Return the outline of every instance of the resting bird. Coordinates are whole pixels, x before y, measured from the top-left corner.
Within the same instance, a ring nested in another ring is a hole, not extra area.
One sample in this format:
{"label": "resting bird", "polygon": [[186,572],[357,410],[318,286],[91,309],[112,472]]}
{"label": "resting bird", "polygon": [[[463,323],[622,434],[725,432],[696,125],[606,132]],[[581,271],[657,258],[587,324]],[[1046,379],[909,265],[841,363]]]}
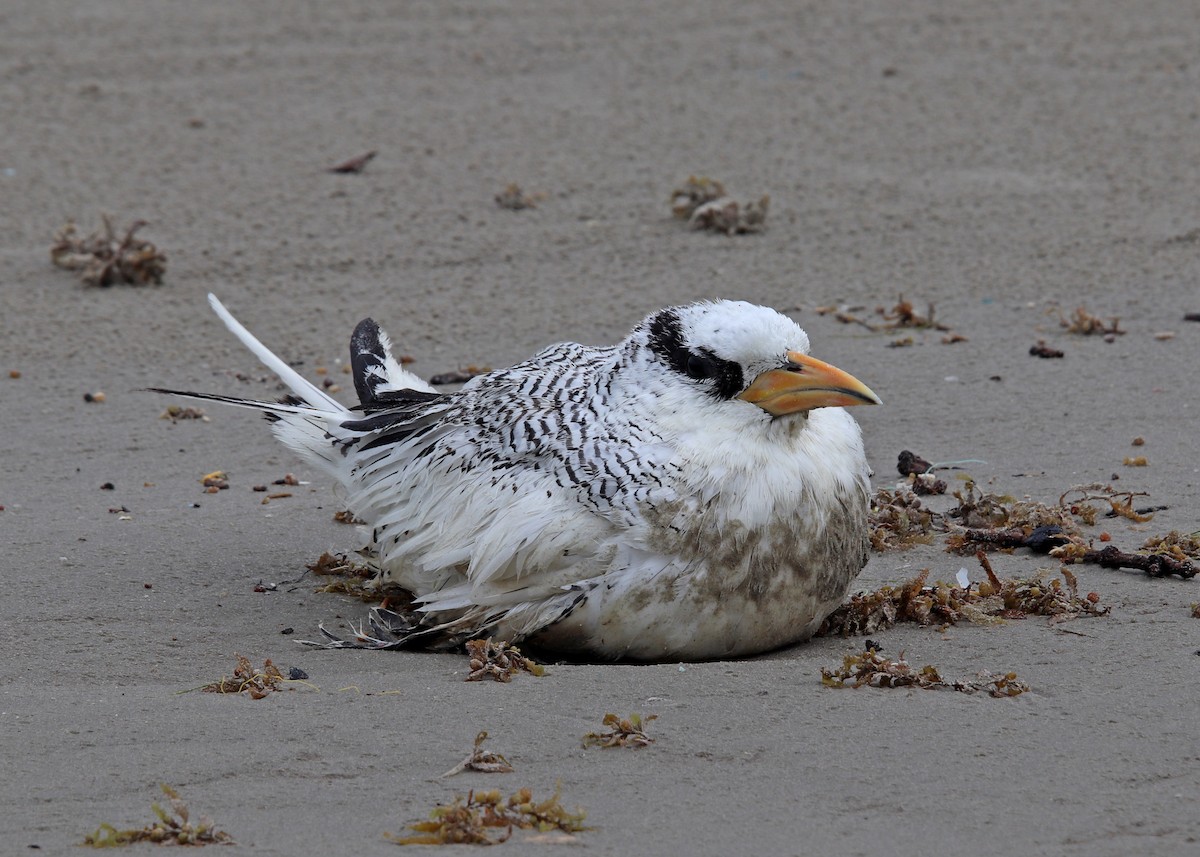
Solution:
{"label": "resting bird", "polygon": [[809,337],[795,322],[771,309],[743,302],[715,301],[663,309],[642,320],[621,344],[604,348],[565,343],[550,346],[519,365],[473,378],[456,392],[439,393],[394,360],[388,339],[372,319],[361,321],[351,337],[351,363],[359,404],[349,409],[307,381],[259,342],[210,294],[210,305],[235,335],[293,391],[279,404],[159,389],[155,391],[261,409],[280,441],[343,485],[350,508],[367,523],[381,584],[401,586],[415,596],[409,611],[372,610],[372,628],[333,646],[394,648],[406,645],[453,646],[481,635],[520,641],[578,657],[653,661],[711,659],[755,654],[809,638],[844,596],[868,556],[868,471],[858,425],[843,407],[881,401],[857,378],[809,356]]}

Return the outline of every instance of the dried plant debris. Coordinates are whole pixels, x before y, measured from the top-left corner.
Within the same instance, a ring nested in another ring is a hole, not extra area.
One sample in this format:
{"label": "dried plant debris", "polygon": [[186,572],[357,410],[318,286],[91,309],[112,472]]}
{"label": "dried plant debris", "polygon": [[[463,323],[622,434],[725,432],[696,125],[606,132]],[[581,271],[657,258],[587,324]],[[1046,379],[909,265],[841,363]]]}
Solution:
{"label": "dried plant debris", "polygon": [[354,514],[352,510],[346,509],[334,513],[333,517],[333,521],[339,523],[353,525],[364,525],[366,522]]}
{"label": "dried plant debris", "polygon": [[536,830],[542,833],[557,831],[571,834],[587,830],[584,824],[586,813],[578,808],[572,813],[560,803],[560,783],[551,798],[535,803],[530,789],[522,788],[504,800],[499,790],[469,792],[465,799],[460,796],[451,804],[438,806],[430,814],[430,820],[408,825],[417,835],[401,836],[385,832],[384,837],[397,845],[498,844],[509,839],[514,828]]}
{"label": "dried plant debris", "polygon": [[1184,579],[1190,579],[1196,575],[1197,569],[1194,563],[1189,560],[1179,560],[1167,554],[1159,553],[1144,554],[1124,552],[1111,544],[1097,551],[1090,546],[1076,542],[1071,542],[1050,550],[1050,555],[1064,563],[1089,563],[1112,569],[1128,568],[1143,571],[1147,576],[1158,578],[1174,575]]}
{"label": "dried plant debris", "polygon": [[650,715],[644,718],[640,714],[634,713],[627,718],[622,718],[612,713],[606,713],[602,721],[603,725],[609,727],[606,732],[590,732],[585,735],[582,742],[584,747],[598,746],[607,748],[622,747],[641,748],[647,746],[655,740],[645,732],[645,725],[651,721],[657,719],[657,715]]}
{"label": "dried plant debris", "polygon": [[1080,335],[1091,335],[1096,334],[1107,336],[1123,335],[1126,331],[1119,329],[1119,318],[1113,317],[1106,323],[1104,319],[1092,314],[1084,306],[1078,306],[1069,317],[1063,314],[1062,310],[1057,307],[1051,307],[1046,314],[1054,313],[1058,316],[1060,327],[1064,328],[1070,333]]}
{"label": "dried plant debris", "polygon": [[346,160],[330,168],[328,172],[339,174],[358,174],[362,173],[370,161],[376,157],[377,151],[371,150],[362,154]]}
{"label": "dried plant debris", "polygon": [[741,203],[727,197],[703,204],[694,211],[689,220],[689,225],[694,229],[713,231],[729,235],[756,233],[765,228],[765,221],[769,211],[770,199],[769,195],[763,195],[757,200]]}
{"label": "dried plant debris", "polygon": [[504,756],[482,749],[482,744],[488,737],[488,731],[480,731],[475,739],[473,751],[461,762],[441,776],[445,778],[467,770],[485,773],[512,773],[514,769]]}
{"label": "dried plant debris", "polygon": [[1143,467],[1148,466],[1148,460],[1146,456],[1128,456],[1123,459],[1123,463],[1125,466],[1138,467]]}
{"label": "dried plant debris", "polygon": [[727,235],[744,234],[761,231],[764,227],[770,204],[770,195],[764,195],[756,200],[740,203],[726,194],[725,186],[719,181],[706,177],[690,176],[686,182],[671,194],[672,215],[678,219],[686,220],[692,228],[719,232]]}
{"label": "dried plant debris", "polygon": [[82,282],[88,286],[106,287],[121,283],[136,285],[161,284],[166,265],[166,257],[150,242],[136,237],[136,233],[147,223],[142,220],[135,220],[122,236],[118,236],[108,215],[102,215],[103,230],[81,238],[73,221],[69,221],[57,232],[50,252],[52,263],[61,268],[80,272]]}
{"label": "dried plant debris", "polygon": [[671,203],[673,216],[678,219],[689,220],[697,209],[706,204],[727,196],[723,184],[719,181],[705,176],[699,177],[693,175],[679,188],[672,192]]}
{"label": "dried plant debris", "polygon": [[1065,356],[1063,351],[1052,347],[1046,344],[1045,340],[1039,340],[1036,344],[1030,347],[1029,351],[1030,355],[1044,359],[1061,358]]}
{"label": "dried plant debris", "polygon": [[1031,616],[1049,616],[1054,623],[1082,617],[1106,615],[1110,608],[1100,605],[1100,596],[1092,591],[1080,597],[1077,578],[1064,567],[1061,578],[1049,579],[1045,571],[1027,579],[999,579],[982,553],[980,560],[989,580],[977,584],[957,585],[940,582],[928,583],[928,568],[903,585],[882,587],[872,592],[857,593],[825,619],[816,635],[845,637],[872,634],[901,622],[911,622],[922,625],[952,625],[964,620],[981,624],[992,624],[1005,619],[1021,619]]}
{"label": "dried plant debris", "polygon": [[933,466],[929,461],[909,450],[903,450],[898,454],[897,468],[898,472],[901,476],[918,475],[927,473]]}
{"label": "dried plant debris", "polygon": [[182,420],[197,420],[209,423],[210,419],[205,413],[203,409],[190,406],[183,406],[173,404],[166,407],[163,412],[159,415],[159,419],[169,419],[172,423]]}
{"label": "dried plant debris", "polygon": [[934,540],[934,531],[940,517],[923,506],[922,502],[912,491],[901,486],[893,490],[880,488],[871,497],[869,511],[870,540],[873,549],[878,552],[906,549],[916,544],[932,544]]}
{"label": "dried plant debris", "polygon": [[912,303],[900,295],[896,303],[890,310],[880,307],[875,311],[886,321],[882,328],[892,330],[899,328],[927,328],[945,332],[950,330],[949,327],[935,320],[935,307],[932,302],[928,304],[926,314],[922,315],[916,312]]}
{"label": "dried plant debris", "polygon": [[884,688],[912,687],[924,689],[943,689],[969,693],[985,691],[992,697],[1001,698],[1016,696],[1029,690],[1028,685],[1021,681],[1011,672],[1000,675],[982,673],[973,680],[945,680],[937,669],[929,664],[915,671],[904,658],[903,652],[895,662],[873,649],[866,649],[862,653],[845,656],[842,667],[835,669],[822,668],[822,684],[828,687],[844,688],[848,687],[857,688],[865,686]]}
{"label": "dried plant debris", "polygon": [[1159,554],[1172,557],[1180,561],[1184,561],[1189,558],[1200,559],[1200,531],[1184,535],[1172,529],[1167,535],[1150,538],[1142,545],[1142,549],[1153,554]]}
{"label": "dried plant debris", "polygon": [[429,379],[430,384],[436,386],[464,383],[477,376],[492,372],[492,368],[488,366],[480,366],[470,365],[462,369],[436,374]]}
{"label": "dried plant debris", "polygon": [[215,493],[220,490],[226,490],[229,488],[228,477],[225,471],[217,470],[204,475],[199,480],[204,487],[207,493]]}
{"label": "dried plant debris", "polygon": [[109,824],[101,824],[97,830],[85,837],[83,844],[98,848],[123,846],[141,842],[150,842],[163,845],[181,845],[198,846],[212,844],[233,844],[232,837],[226,832],[217,830],[212,820],[206,816],[201,816],[193,823],[190,819],[190,810],[176,790],[167,784],[162,784],[161,789],[168,799],[169,811],[156,802],[151,806],[158,820],[140,829],[120,830]]}
{"label": "dried plant debris", "polygon": [[343,594],[352,596],[369,603],[380,602],[392,595],[399,595],[405,591],[395,587],[395,593],[377,582],[374,570],[368,565],[352,561],[346,553],[333,553],[326,551],[314,562],[305,567],[316,575],[334,578],[316,587],[315,592]]}
{"label": "dried plant debris", "polygon": [[494,642],[489,638],[466,641],[465,645],[469,659],[469,672],[465,681],[480,681],[487,679],[499,682],[510,682],[513,676],[520,672],[526,672],[538,677],[545,675],[544,667],[524,656],[517,647],[504,641]]}
{"label": "dried plant debris", "polygon": [[242,655],[235,654],[237,661],[232,677],[223,677],[219,681],[208,684],[200,688],[203,692],[218,693],[242,693],[254,699],[262,699],[270,693],[282,689],[281,685],[287,680],[270,659],[266,659],[262,668],[254,668],[249,659]]}
{"label": "dried plant debris", "polygon": [[517,183],[510,183],[499,193],[494,196],[496,204],[502,208],[515,211],[538,207],[537,204],[546,194],[525,194]]}

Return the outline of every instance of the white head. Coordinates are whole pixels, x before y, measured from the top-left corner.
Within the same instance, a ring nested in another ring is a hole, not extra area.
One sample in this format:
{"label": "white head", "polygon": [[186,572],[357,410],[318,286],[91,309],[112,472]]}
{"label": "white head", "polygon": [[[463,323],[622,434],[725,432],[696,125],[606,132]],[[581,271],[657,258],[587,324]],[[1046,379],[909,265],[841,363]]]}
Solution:
{"label": "white head", "polygon": [[720,403],[729,408],[757,407],[775,419],[806,413],[814,408],[880,403],[873,391],[849,374],[809,356],[809,336],[795,322],[772,309],[740,301],[714,301],[664,309],[644,319],[631,334],[624,347],[629,360],[660,376],[673,398],[691,399],[709,407]]}

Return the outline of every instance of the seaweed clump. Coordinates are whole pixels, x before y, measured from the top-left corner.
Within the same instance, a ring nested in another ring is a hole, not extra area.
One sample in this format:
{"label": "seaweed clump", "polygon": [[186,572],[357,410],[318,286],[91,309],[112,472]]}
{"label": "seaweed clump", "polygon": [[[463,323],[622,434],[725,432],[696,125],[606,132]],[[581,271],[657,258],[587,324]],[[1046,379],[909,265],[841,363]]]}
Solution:
{"label": "seaweed clump", "polygon": [[658,715],[650,715],[644,718],[640,714],[634,713],[627,718],[622,718],[612,713],[605,713],[602,723],[610,729],[603,733],[589,732],[583,738],[583,747],[599,746],[607,748],[616,747],[624,747],[641,748],[647,746],[655,740],[645,732],[645,724],[656,719]]}
{"label": "seaweed clump", "polygon": [[142,842],[149,842],[167,845],[182,845],[199,846],[211,844],[233,844],[232,837],[227,833],[217,829],[211,819],[202,815],[193,823],[190,819],[190,810],[176,790],[167,784],[162,784],[161,788],[168,800],[170,810],[164,808],[157,802],[153,803],[152,808],[158,820],[140,829],[119,830],[111,824],[103,823],[91,834],[85,836],[83,844],[91,847],[100,848],[122,846]]}
{"label": "seaweed clump", "polygon": [[94,233],[85,238],[79,236],[74,222],[68,221],[55,235],[50,254],[53,264],[66,270],[81,271],[81,279],[85,286],[107,287],[120,283],[136,285],[161,284],[166,265],[166,256],[159,251],[153,243],[136,237],[136,233],[147,223],[143,220],[135,220],[122,236],[118,236],[108,215],[102,215],[103,231]]}
{"label": "seaweed clump", "polygon": [[940,522],[941,516],[927,509],[913,491],[902,486],[893,490],[882,488],[877,490],[870,499],[869,512],[870,540],[872,548],[878,552],[907,549],[916,544],[932,544],[934,540],[933,532]]}
{"label": "seaweed clump", "polygon": [[499,682],[510,682],[513,676],[520,672],[526,672],[538,677],[545,675],[545,668],[523,655],[519,648],[504,641],[494,642],[490,638],[467,641],[465,645],[470,659],[469,663],[470,671],[465,681],[480,681],[487,679]]}
{"label": "seaweed clump", "polygon": [[1054,623],[1085,616],[1101,616],[1108,613],[1109,607],[1100,605],[1100,597],[1095,591],[1080,596],[1077,577],[1064,567],[1061,578],[1048,579],[1045,573],[1023,579],[999,579],[981,551],[980,557],[988,577],[987,581],[961,586],[939,582],[927,584],[928,568],[900,586],[885,586],[875,591],[855,594],[825,619],[817,635],[843,637],[865,635],[889,628],[900,622],[911,622],[922,625],[952,625],[964,620],[991,625],[1005,619],[1023,619],[1029,616],[1049,616]]}
{"label": "seaweed clump", "polygon": [[262,668],[255,668],[245,656],[236,653],[237,664],[231,677],[223,677],[218,681],[205,685],[199,689],[205,692],[216,693],[242,693],[254,699],[262,699],[270,693],[279,690],[286,680],[281,672],[270,659],[266,659]]}
{"label": "seaweed clump", "polygon": [[560,783],[551,798],[535,803],[530,788],[522,788],[505,799],[499,790],[469,792],[465,799],[459,795],[452,804],[437,806],[430,814],[430,820],[407,825],[417,835],[401,836],[385,832],[384,837],[397,845],[498,844],[508,840],[514,829],[535,829],[543,833],[556,830],[571,834],[588,829],[584,825],[586,813],[578,808],[572,812],[563,807],[560,800],[561,788]]}
{"label": "seaweed clump", "polygon": [[934,666],[928,665],[914,670],[901,653],[896,661],[879,653],[876,649],[869,648],[860,653],[845,656],[841,667],[834,669],[822,668],[822,684],[828,687],[843,688],[859,688],[865,686],[881,688],[913,687],[923,689],[946,689],[970,694],[985,690],[990,697],[1001,698],[1016,696],[1029,690],[1029,686],[1018,679],[1016,673],[1010,672],[1000,675],[980,673],[975,680],[945,680]]}

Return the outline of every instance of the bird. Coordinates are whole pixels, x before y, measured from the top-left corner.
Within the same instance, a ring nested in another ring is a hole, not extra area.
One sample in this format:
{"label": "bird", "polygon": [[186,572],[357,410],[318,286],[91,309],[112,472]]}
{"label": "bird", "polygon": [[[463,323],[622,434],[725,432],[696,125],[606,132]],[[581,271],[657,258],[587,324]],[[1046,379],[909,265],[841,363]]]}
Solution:
{"label": "bird", "polygon": [[348,407],[302,377],[242,326],[214,295],[208,303],[231,332],[291,390],[278,403],[160,388],[152,391],[261,410],[279,441],[335,480],[370,537],[367,549],[379,586],[405,589],[413,600],[403,611],[378,607],[348,640],[321,627],[328,647],[449,649],[475,638],[492,637],[583,660],[650,662],[698,661],[751,656],[808,639],[840,603],[868,559],[869,472],[860,427],[845,408],[882,402],[855,376],[811,356],[808,335],[794,320],[775,310],[743,301],[711,300],[661,309],[643,318],[619,344],[602,348],[567,342],[548,346],[521,363],[474,377],[453,392],[440,392],[396,361],[388,335],[370,317],[357,324],[350,341],[350,362],[358,404]]}

